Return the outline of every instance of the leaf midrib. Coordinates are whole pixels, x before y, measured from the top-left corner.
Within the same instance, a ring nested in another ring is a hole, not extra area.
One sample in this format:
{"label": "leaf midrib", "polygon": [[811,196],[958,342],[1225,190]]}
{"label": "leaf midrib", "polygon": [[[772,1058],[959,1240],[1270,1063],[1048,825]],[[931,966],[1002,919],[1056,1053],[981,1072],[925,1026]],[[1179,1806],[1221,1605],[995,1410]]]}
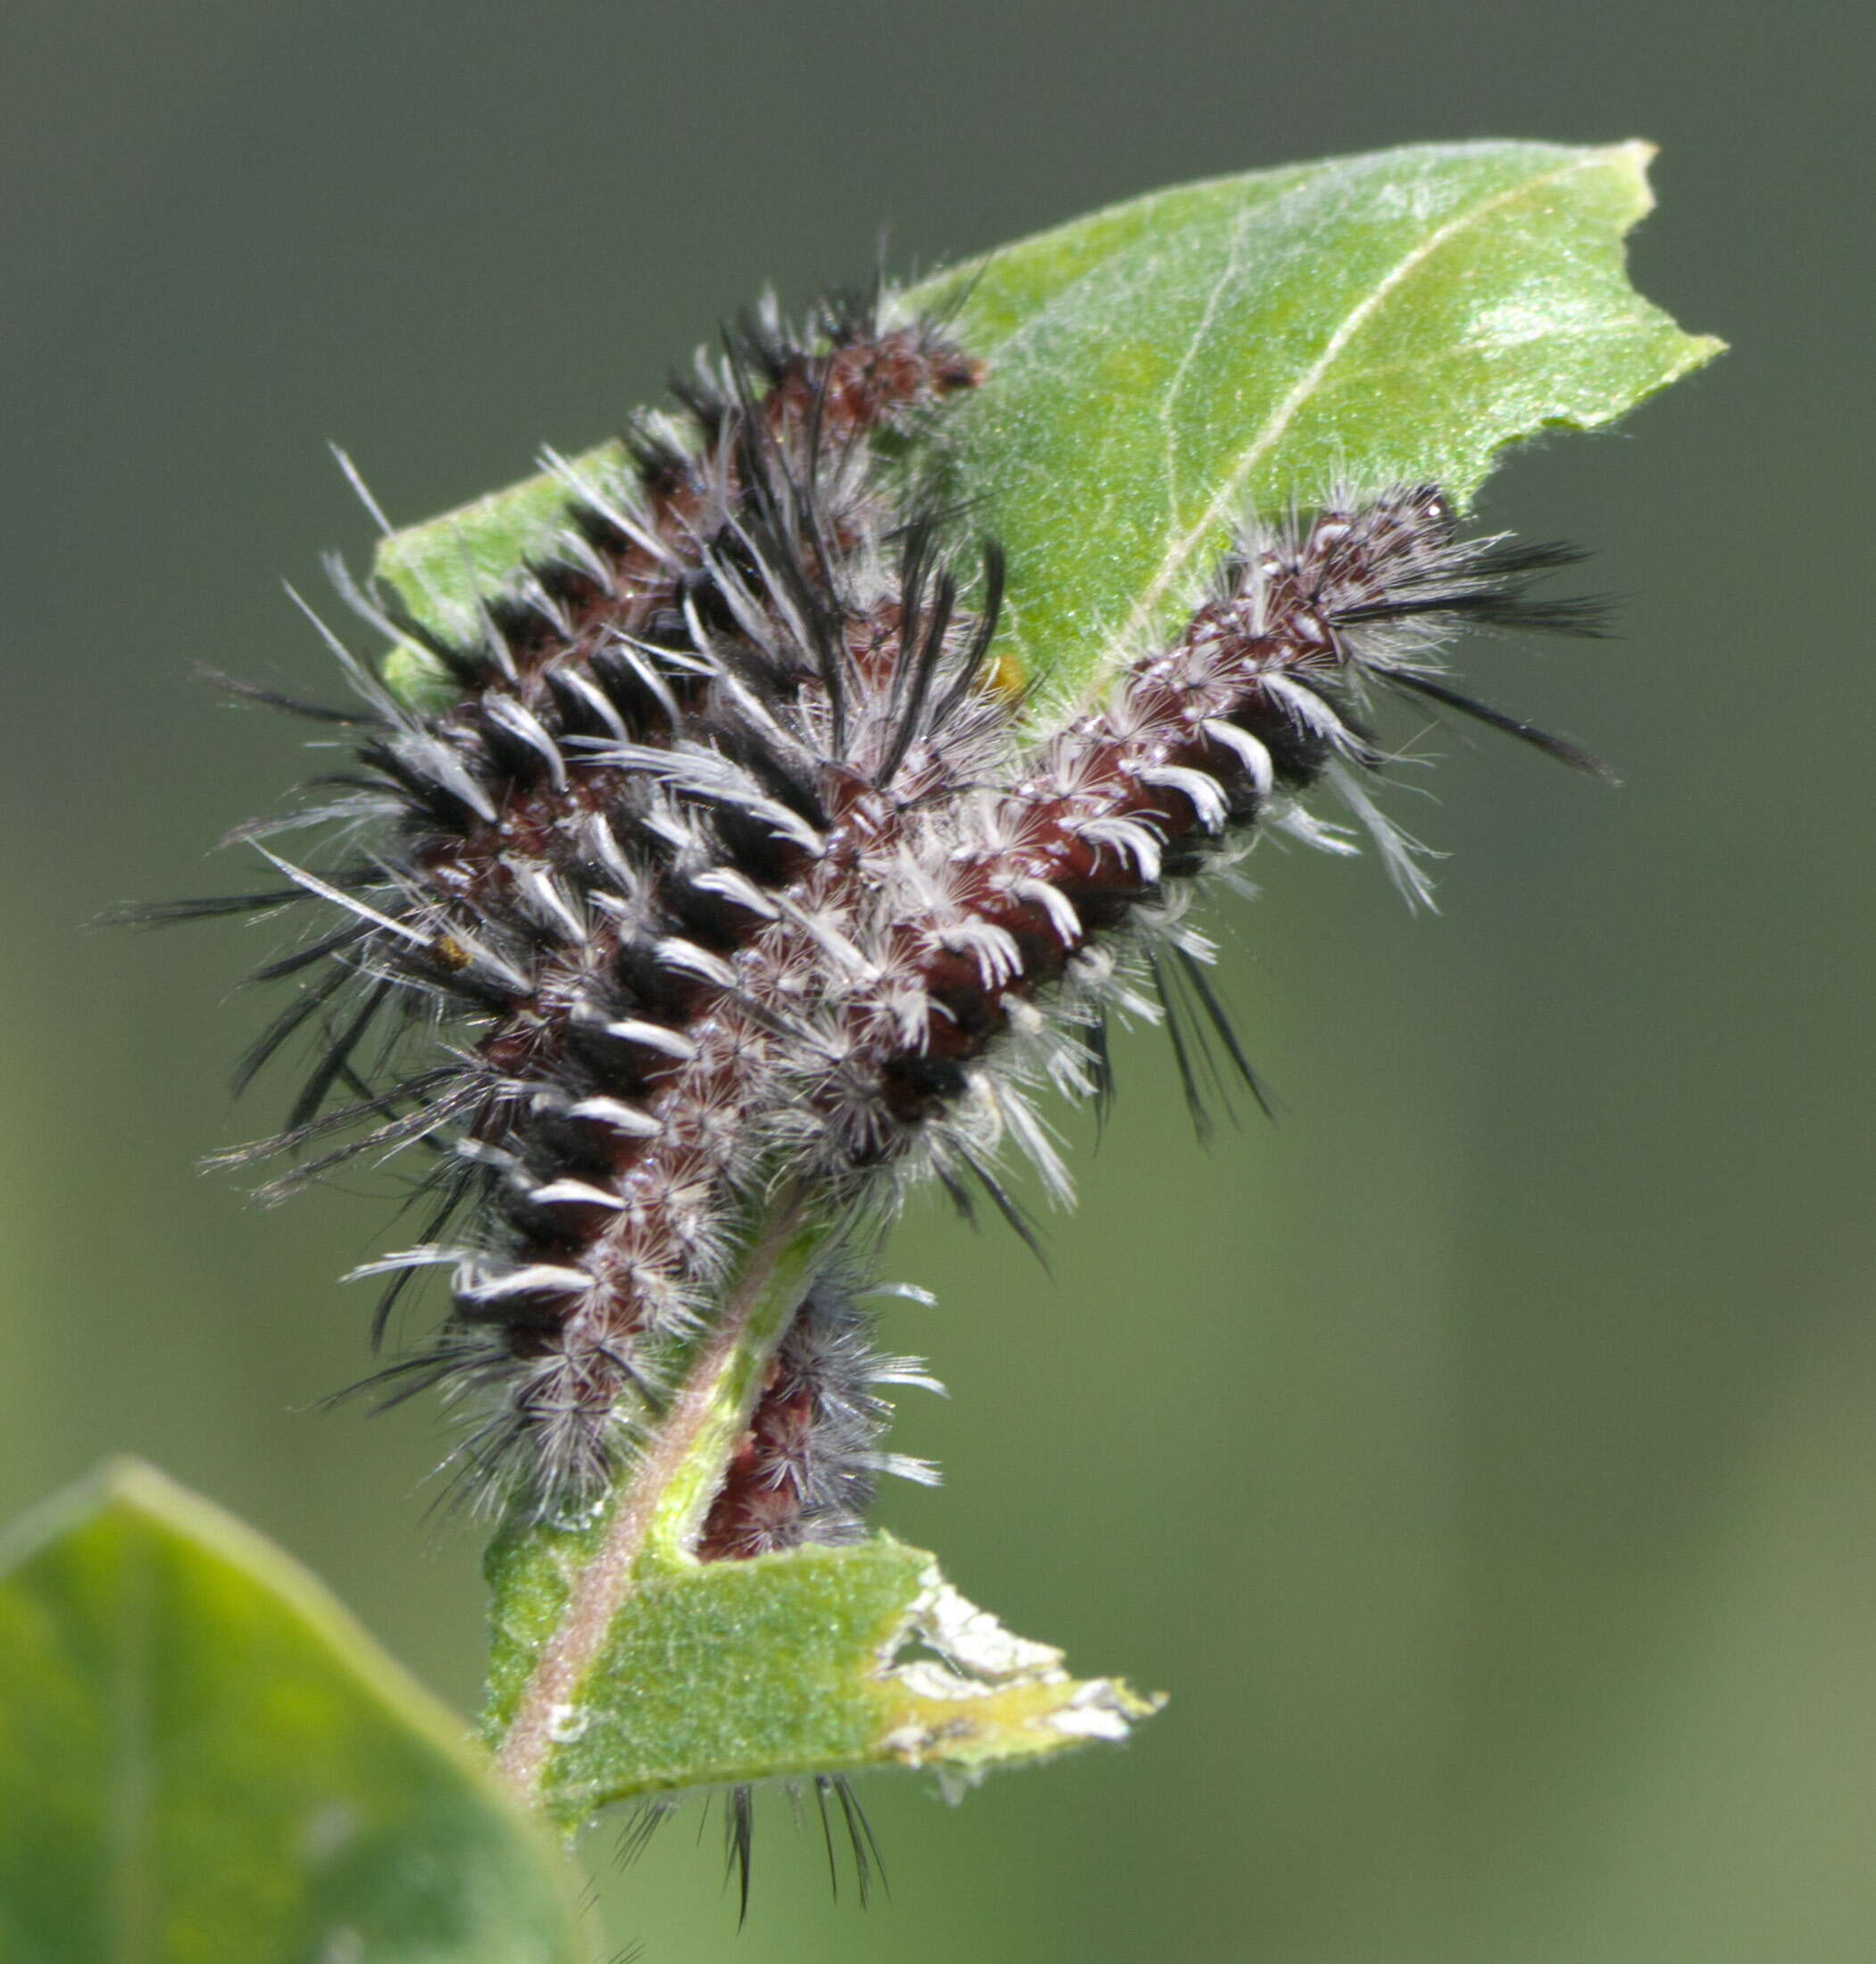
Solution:
{"label": "leaf midrib", "polygon": [[149,1662],[153,1575],[151,1551],[135,1534],[125,1535],[120,1559],[117,1667],[112,1690],[113,1756],[116,1776],[112,1783],[105,1851],[107,1871],[104,1880],[113,1957],[122,1964],[151,1964],[153,1891],[149,1844],[151,1762]]}
{"label": "leaf midrib", "polygon": [[1198,520],[1170,542],[1155,570],[1109,643],[1109,657],[1138,647],[1155,623],[1160,609],[1195,557],[1216,535],[1240,504],[1247,479],[1321,386],[1342,352],[1389,296],[1449,241],[1497,208],[1547,188],[1577,172],[1607,164],[1605,152],[1573,158],[1549,171],[1519,180],[1455,214],[1415,243],[1344,316],[1316,356],[1272,410],[1208,502]]}

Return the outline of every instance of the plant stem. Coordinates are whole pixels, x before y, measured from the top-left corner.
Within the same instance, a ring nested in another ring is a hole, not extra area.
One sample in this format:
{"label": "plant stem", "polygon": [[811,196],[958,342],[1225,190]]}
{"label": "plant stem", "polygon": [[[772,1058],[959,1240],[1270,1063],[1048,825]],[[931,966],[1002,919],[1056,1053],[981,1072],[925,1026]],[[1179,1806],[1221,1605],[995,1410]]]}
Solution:
{"label": "plant stem", "polygon": [[495,1752],[496,1772],[523,1802],[539,1807],[558,1717],[574,1708],[646,1558],[686,1561],[758,1396],[766,1366],[813,1276],[833,1224],[799,1185],[779,1193],[764,1211],[706,1333],[689,1356],[682,1380],[609,1502],[604,1525],[585,1559],[568,1573],[569,1594],[558,1623],[541,1647]]}

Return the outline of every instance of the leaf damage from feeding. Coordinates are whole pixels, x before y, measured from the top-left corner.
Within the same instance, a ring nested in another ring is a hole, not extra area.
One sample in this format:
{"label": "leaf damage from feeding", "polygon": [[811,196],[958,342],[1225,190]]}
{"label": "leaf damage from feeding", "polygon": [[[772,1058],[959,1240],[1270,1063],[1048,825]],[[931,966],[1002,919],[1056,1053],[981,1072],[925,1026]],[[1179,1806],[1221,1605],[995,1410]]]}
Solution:
{"label": "leaf damage from feeding", "polygon": [[[571,1826],[605,1805],[717,1784],[740,1784],[899,1765],[933,1770],[953,1793],[998,1766],[1047,1757],[1096,1740],[1119,1740],[1162,1703],[1113,1678],[1071,1679],[1057,1650],[1013,1636],[945,1582],[931,1556],[880,1533],[855,1547],[807,1546],[734,1563],[646,1561],[588,1675],[561,1708],[540,1786],[549,1812]],[[525,1642],[504,1656],[498,1642],[496,1701],[525,1664]],[[552,1602],[538,1619],[518,1603],[522,1628],[551,1622]],[[496,1577],[511,1603],[517,1586]]]}

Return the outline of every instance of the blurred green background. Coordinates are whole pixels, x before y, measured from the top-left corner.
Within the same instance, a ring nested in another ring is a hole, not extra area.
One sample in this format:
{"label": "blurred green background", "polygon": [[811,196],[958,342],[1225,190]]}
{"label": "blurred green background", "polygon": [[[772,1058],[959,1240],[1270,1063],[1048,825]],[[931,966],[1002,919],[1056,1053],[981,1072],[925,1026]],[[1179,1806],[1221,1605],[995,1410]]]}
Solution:
{"label": "blurred green background", "polygon": [[278,1535],[459,1708],[474,1700],[480,1642],[474,1533],[425,1522],[434,1416],[312,1409],[363,1368],[367,1300],[333,1278],[385,1242],[387,1204],[329,1191],[270,1215],[196,1160],[274,1122],[282,1084],[230,1108],[226,1069],[266,1009],[231,986],[265,941],[232,926],[158,939],[85,931],[107,903],[241,882],[204,849],[304,768],[292,725],[213,703],[192,662],[322,689],[326,660],[278,590],[371,536],[322,447],[346,443],[396,520],[421,518],[599,436],[768,278],[791,297],[867,268],[884,222],[895,267],[927,266],[1173,180],[1424,138],[1658,138],[1661,210],[1634,242],[1643,289],[1736,351],[1607,435],[1522,452],[1492,486],[1488,516],[1592,545],[1627,638],[1586,650],[1485,647],[1470,669],[1486,692],[1588,739],[1628,781],[1612,794],[1505,744],[1454,745],[1419,830],[1449,853],[1439,919],[1408,919],[1372,865],[1260,854],[1261,900],[1221,905],[1226,990],[1287,1109],[1196,1149],[1156,1041],[1123,1046],[1123,1103],[1098,1152],[1078,1120],[1084,1207],[1051,1231],[1055,1273],[925,1208],[897,1234],[888,1269],[940,1292],[890,1333],[936,1359],[953,1401],[911,1400],[896,1443],[944,1460],[945,1490],[888,1495],[880,1514],[1018,1628],[1175,1696],[1131,1748],[989,1784],[953,1813],[912,1778],[869,1784],[892,1901],[830,1904],[817,1842],[771,1803],[746,1933],[686,1826],[622,1876],[594,1841],[606,1916],[657,1959],[1272,1960],[1286,1964],[1832,1964],[1876,1955],[1876,1233],[1867,1200],[1869,897],[1865,774],[1876,695],[1861,594],[1870,414],[1867,107],[1876,32],[1864,8],[1713,10],[1681,0],[1542,5],[860,5],[365,4],[363,0],[13,1],[0,27],[7,480],[4,761],[0,1503],[10,1513],[111,1449],[135,1449]]}

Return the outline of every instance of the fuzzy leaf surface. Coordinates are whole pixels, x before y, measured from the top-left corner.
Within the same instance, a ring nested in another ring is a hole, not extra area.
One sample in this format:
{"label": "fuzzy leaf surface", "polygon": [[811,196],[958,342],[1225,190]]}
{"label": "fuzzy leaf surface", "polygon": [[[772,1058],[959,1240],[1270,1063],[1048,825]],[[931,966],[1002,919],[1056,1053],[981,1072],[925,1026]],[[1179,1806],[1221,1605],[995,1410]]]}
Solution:
{"label": "fuzzy leaf surface", "polygon": [[[855,1547],[807,1547],[746,1560],[710,1563],[648,1557],[578,1692],[561,1709],[539,1791],[549,1812],[571,1826],[608,1803],[714,1784],[899,1766],[928,1768],[966,1784],[996,1766],[1049,1757],[1096,1739],[1119,1739],[1158,1705],[1116,1680],[1072,1681],[1055,1650],[1013,1637],[947,1587],[930,1555],[880,1534]],[[586,1554],[579,1534],[533,1525],[493,1550],[488,1569],[496,1607],[488,1727],[501,1733]],[[555,1583],[555,1542],[564,1575]]]}
{"label": "fuzzy leaf surface", "polygon": [[696,1788],[894,1767],[929,1768],[952,1785],[971,1783],[995,1766],[1048,1757],[1098,1739],[1117,1740],[1158,1707],[1116,1679],[1071,1680],[1058,1651],[1014,1637],[946,1584],[932,1557],[880,1534],[855,1546],[806,1546],[753,1559],[700,1563],[689,1550],[760,1391],[763,1369],[823,1257],[835,1218],[819,1205],[782,1232],[752,1220],[723,1301],[741,1305],[738,1337],[725,1345],[701,1335],[669,1415],[673,1450],[653,1431],[638,1464],[647,1491],[627,1480],[596,1502],[550,1520],[511,1512],[488,1552],[492,1650],[484,1732],[500,1770],[563,1826],[576,1826],[607,1804]]}
{"label": "fuzzy leaf surface", "polygon": [[[1547,426],[1602,426],[1722,350],[1721,341],[1687,334],[1629,284],[1622,241],[1651,206],[1646,143],[1593,147],[1497,141],[1419,146],[1180,186],[1094,213],[936,277],[905,297],[913,306],[955,307],[958,338],[991,364],[985,382],[944,417],[949,475],[973,526],[1002,538],[1010,559],[1003,658],[1053,700],[1072,696],[1148,646],[1188,610],[1241,514],[1310,500],[1343,476],[1363,486],[1433,480],[1463,506],[1503,447]],[[542,475],[395,536],[380,547],[377,570],[425,625],[454,632],[523,558],[548,556],[568,498],[561,481]],[[392,680],[416,695],[435,687],[435,665],[408,647],[393,656]],[[604,475],[623,458],[613,444],[574,460],[574,472]]]}
{"label": "fuzzy leaf surface", "polygon": [[14,1964],[563,1964],[580,1957],[559,1858],[494,1788],[463,1745],[459,1725],[384,1656],[318,1583],[268,1542],[146,1467],[119,1461],[21,1525],[0,1552],[0,1955]]}
{"label": "fuzzy leaf surface", "polygon": [[1311,501],[1343,478],[1363,488],[1432,480],[1463,507],[1505,446],[1547,426],[1597,427],[1713,355],[1722,343],[1686,334],[1628,283],[1622,239],[1651,205],[1644,143],[1593,148],[1492,142],[1422,146],[1183,186],[1109,209],[996,252],[913,292],[913,305],[960,301],[958,336],[991,372],[945,425],[972,522],[1004,540],[1010,562],[1005,656],[1055,697],[1076,695],[1117,662],[1136,657],[1188,614],[1241,515]]}

